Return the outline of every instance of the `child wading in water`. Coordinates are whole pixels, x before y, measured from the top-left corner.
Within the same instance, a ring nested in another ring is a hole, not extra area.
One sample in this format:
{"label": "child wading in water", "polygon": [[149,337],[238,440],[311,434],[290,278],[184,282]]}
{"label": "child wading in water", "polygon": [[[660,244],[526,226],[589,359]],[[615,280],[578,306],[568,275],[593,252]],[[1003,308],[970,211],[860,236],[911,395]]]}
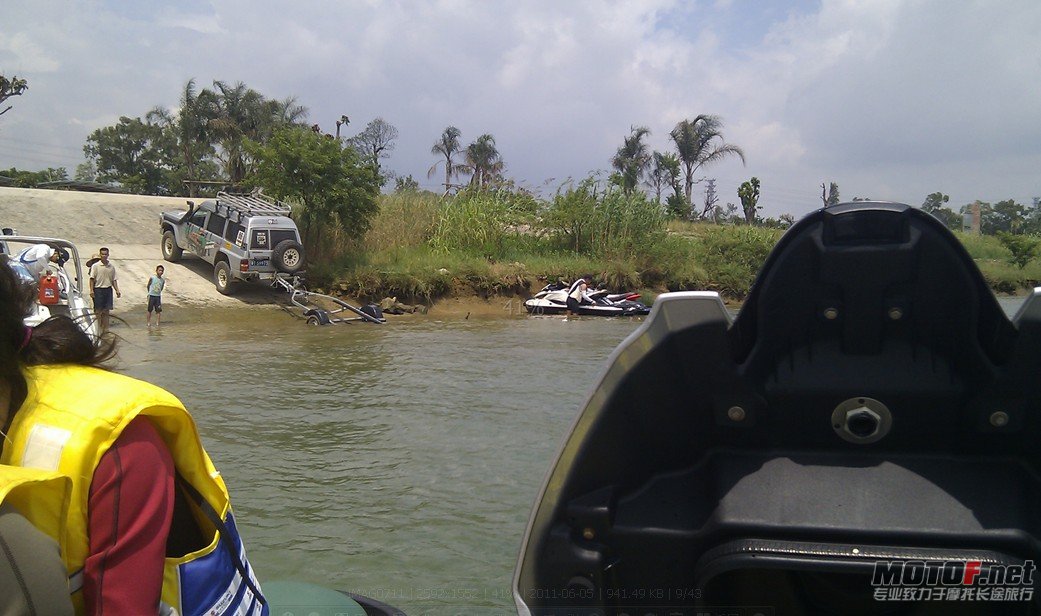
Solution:
{"label": "child wading in water", "polygon": [[156,312],[156,325],[160,325],[162,308],[161,303],[161,295],[166,282],[163,276],[165,268],[161,265],[156,267],[155,275],[151,276],[146,284],[148,296],[147,315],[147,325],[151,326],[152,311]]}

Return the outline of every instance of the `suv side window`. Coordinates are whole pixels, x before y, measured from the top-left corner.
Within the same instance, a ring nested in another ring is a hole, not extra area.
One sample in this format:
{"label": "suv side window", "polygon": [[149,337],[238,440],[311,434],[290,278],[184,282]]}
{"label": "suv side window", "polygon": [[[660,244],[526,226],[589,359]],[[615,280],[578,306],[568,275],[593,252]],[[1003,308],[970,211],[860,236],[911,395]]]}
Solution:
{"label": "suv side window", "polygon": [[207,231],[214,234],[219,237],[223,237],[223,235],[226,218],[215,212],[211,214],[211,215],[206,227]]}
{"label": "suv side window", "polygon": [[205,211],[199,211],[192,215],[188,222],[192,225],[203,227],[205,223],[207,212]]}
{"label": "suv side window", "polygon": [[233,220],[229,220],[224,235],[224,239],[237,245],[242,248],[245,248],[245,232],[242,224]]}

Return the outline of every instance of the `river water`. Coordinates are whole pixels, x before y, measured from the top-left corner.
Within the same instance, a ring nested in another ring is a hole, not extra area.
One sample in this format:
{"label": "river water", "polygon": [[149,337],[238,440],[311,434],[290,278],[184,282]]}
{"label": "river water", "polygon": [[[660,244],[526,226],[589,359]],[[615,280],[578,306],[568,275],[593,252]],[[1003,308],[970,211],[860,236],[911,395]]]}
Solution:
{"label": "river water", "polygon": [[[177,394],[194,414],[209,452],[227,480],[251,558],[261,580],[300,580],[364,594],[416,614],[480,614],[513,612],[510,582],[530,508],[562,438],[616,346],[639,325],[639,320],[547,317],[394,317],[384,326],[358,324],[312,328],[280,310],[168,308],[163,327],[148,329],[136,314],[115,330],[122,337],[121,366],[126,373],[158,384]],[[1020,301],[1012,297],[1001,302],[1011,314]]]}
{"label": "river water", "polygon": [[169,307],[162,328],[149,330],[137,315],[122,315],[128,322],[119,326],[121,367],[128,374],[159,384],[181,397],[196,419],[206,446],[227,480],[251,559],[261,580],[292,579],[365,594],[415,614],[483,613],[514,610],[509,586],[530,508],[564,434],[616,346],[639,325],[639,320],[547,317],[404,317],[382,326],[363,324],[311,327],[279,310],[229,310]]}

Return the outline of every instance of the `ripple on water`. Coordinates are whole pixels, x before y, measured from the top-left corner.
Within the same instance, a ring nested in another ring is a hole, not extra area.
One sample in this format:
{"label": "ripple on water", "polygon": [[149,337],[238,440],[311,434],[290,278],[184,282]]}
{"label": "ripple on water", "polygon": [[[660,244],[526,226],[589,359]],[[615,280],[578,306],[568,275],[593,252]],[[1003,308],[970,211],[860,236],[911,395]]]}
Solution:
{"label": "ripple on water", "polygon": [[411,589],[478,589],[473,605],[510,607],[508,586],[528,514],[561,439],[615,346],[639,324],[635,321],[534,319],[396,322],[379,327],[360,324],[313,329],[277,311],[257,315],[205,310],[193,315],[191,324],[172,307],[160,339],[139,327],[124,329],[123,364],[128,373],[157,383],[176,393],[193,412],[207,447],[231,488],[239,523],[261,579],[296,579],[376,596],[415,614],[447,609],[458,602],[418,597]]}

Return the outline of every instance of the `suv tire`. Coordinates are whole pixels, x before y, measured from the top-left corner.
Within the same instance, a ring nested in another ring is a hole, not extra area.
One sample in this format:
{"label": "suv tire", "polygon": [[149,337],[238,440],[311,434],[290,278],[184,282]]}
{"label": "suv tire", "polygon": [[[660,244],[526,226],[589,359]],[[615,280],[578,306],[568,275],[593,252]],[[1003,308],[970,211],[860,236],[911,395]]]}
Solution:
{"label": "suv tire", "polygon": [[298,242],[288,239],[280,242],[276,245],[272,253],[272,258],[275,269],[281,272],[292,274],[296,273],[302,269],[304,264],[304,259],[303,248]]}
{"label": "suv tire", "polygon": [[217,262],[214,268],[214,280],[215,286],[218,292],[224,295],[232,295],[234,291],[233,283],[234,279],[228,262],[222,260]]}
{"label": "suv tire", "polygon": [[172,230],[166,230],[162,237],[161,248],[164,259],[170,262],[177,262],[181,260],[184,251],[177,245],[175,235]]}

